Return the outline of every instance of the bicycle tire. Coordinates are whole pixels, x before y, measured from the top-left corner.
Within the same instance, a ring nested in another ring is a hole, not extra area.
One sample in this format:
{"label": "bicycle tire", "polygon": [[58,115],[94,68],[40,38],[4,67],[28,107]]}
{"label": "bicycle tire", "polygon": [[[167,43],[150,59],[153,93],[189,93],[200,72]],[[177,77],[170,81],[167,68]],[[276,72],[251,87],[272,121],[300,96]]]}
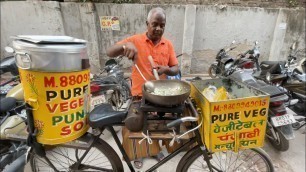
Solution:
{"label": "bicycle tire", "polygon": [[[101,171],[106,171],[108,170],[116,172],[120,172],[124,171],[122,162],[117,154],[111,146],[103,140],[99,138],[95,142],[82,162],[82,164],[94,166],[95,165],[100,165],[94,167],[103,168],[101,165],[105,165],[107,168],[107,170],[98,170]],[[46,147],[46,155],[54,165],[58,171],[70,171],[70,167],[79,160],[76,159],[77,154],[79,159],[82,155],[79,154],[80,149],[76,149],[67,147],[61,147],[54,145],[56,146],[50,146]],[[33,172],[54,171],[46,162],[43,158],[39,156],[32,150],[30,157],[30,165]],[[82,169],[85,167],[81,165],[77,171],[87,171],[85,170],[93,171],[92,169]],[[100,155],[104,155],[106,157],[97,157]],[[92,160],[88,158],[96,158]],[[106,159],[108,161],[106,164]],[[94,170],[97,171],[97,169]],[[86,150],[81,150],[84,151]]]}
{"label": "bicycle tire", "polygon": [[[214,171],[223,171],[230,172],[241,171],[239,172],[248,171],[252,171],[254,168],[254,171],[259,171],[263,172],[265,171],[270,172],[274,172],[274,168],[272,162],[267,153],[263,150],[259,148],[254,148],[250,149],[247,149],[239,151],[237,155],[241,155],[241,159],[235,158],[235,165],[232,161],[232,156],[237,154],[231,151],[226,151],[214,153],[212,155],[212,159],[210,159],[210,163],[214,166]],[[209,171],[208,167],[203,157],[202,152],[200,146],[196,146],[185,154],[178,164],[179,164],[176,171],[179,172],[183,172],[192,171],[191,168],[197,171]],[[258,169],[258,164],[262,163],[264,163],[266,167],[266,170]],[[260,159],[253,159],[257,154]],[[220,160],[224,160],[224,156],[226,156],[225,162]],[[227,156],[231,156],[229,160]],[[237,163],[238,159],[241,162]],[[219,158],[216,156],[221,155]],[[250,159],[247,158],[251,155]],[[257,161],[262,160],[262,162]],[[256,164],[254,165],[254,160]],[[249,166],[250,164],[254,166]],[[245,154],[248,153],[248,156]],[[219,167],[219,169],[215,168]],[[248,167],[248,169],[244,168]],[[248,161],[251,160],[251,162]]]}

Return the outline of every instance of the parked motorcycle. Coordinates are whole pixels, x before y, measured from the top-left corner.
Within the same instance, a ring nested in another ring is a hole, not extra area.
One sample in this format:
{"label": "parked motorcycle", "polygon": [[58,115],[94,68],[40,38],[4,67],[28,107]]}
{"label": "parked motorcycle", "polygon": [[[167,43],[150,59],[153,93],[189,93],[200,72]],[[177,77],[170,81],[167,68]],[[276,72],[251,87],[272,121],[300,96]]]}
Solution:
{"label": "parked motorcycle", "polygon": [[285,102],[289,98],[286,93],[279,89],[278,87],[270,85],[260,80],[256,80],[250,73],[245,72],[241,70],[235,70],[229,77],[236,80],[244,83],[260,90],[269,94],[270,97],[267,128],[266,132],[266,136],[274,148],[280,151],[285,151],[289,149],[289,141],[295,138],[291,124],[295,123],[295,119],[292,114],[289,114],[286,109]]}
{"label": "parked motorcycle", "polygon": [[[122,56],[119,56],[119,57],[107,60],[104,69],[98,75],[94,75],[91,81],[90,85],[92,97],[91,103],[91,107],[93,108],[98,105],[102,103],[109,103],[113,106],[115,110],[119,110],[126,101],[131,98],[131,93],[130,89],[129,78],[124,78],[124,73],[121,68],[120,64],[119,64],[122,59]],[[107,72],[106,76],[102,76],[104,72]]]}
{"label": "parked motorcycle", "polygon": [[5,97],[6,97],[7,93],[15,86],[20,83],[18,69],[16,65],[14,56],[10,56],[5,58],[0,62],[0,74],[2,79],[5,77],[1,76],[5,74],[10,74],[9,78],[7,80],[1,81],[0,89],[0,93],[1,99]]}
{"label": "parked motorcycle", "polygon": [[2,99],[1,98],[0,115],[0,172],[8,165],[14,162],[18,157],[23,155],[26,153],[27,149],[26,139],[28,134],[27,131],[26,118],[25,105],[18,106],[16,98],[11,97],[7,97]]}
{"label": "parked motorcycle", "polygon": [[[249,69],[253,70],[252,71],[258,67],[258,59],[260,54],[258,44],[256,40],[254,48],[245,52],[246,53],[240,54],[236,58],[230,57],[228,54],[229,51],[234,50],[237,46],[232,47],[228,48],[227,49],[223,48],[217,53],[216,57],[216,61],[209,67],[208,71],[209,75],[211,78],[222,77],[226,77],[233,73],[234,72],[236,68],[245,69],[243,70]],[[236,42],[234,41],[230,44],[232,45]]]}
{"label": "parked motorcycle", "polygon": [[13,169],[19,168],[21,159],[16,162],[19,156],[24,156],[27,150],[26,139],[28,134],[26,130],[27,129],[26,120],[26,116],[24,103],[23,90],[20,83],[18,69],[16,65],[14,56],[10,56],[1,60],[0,67],[0,72],[1,76],[10,73],[12,76],[12,78],[2,83],[0,88],[1,92],[0,113],[0,171],[17,171]]}
{"label": "parked motorcycle", "polygon": [[[290,98],[286,105],[292,110],[301,117],[296,116],[297,123],[293,124],[293,127],[297,129],[304,125],[305,125],[306,107],[306,59],[304,58],[298,63],[296,63],[296,51],[294,54],[295,47],[295,43],[290,47],[291,51],[288,57],[287,61],[281,62],[274,62],[274,66],[269,70],[261,72],[266,75],[265,77],[265,81],[270,84],[275,85],[287,92],[287,93]],[[298,102],[293,104],[291,102],[296,100]],[[263,68],[266,63],[260,64]],[[270,62],[271,65],[273,62]]]}

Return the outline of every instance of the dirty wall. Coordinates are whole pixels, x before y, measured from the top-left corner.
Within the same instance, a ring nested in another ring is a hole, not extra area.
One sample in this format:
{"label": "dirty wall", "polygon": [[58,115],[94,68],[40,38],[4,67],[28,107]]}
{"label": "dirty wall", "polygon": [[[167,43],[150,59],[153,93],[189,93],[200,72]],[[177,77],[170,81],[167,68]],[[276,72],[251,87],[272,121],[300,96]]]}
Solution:
{"label": "dirty wall", "polygon": [[[237,54],[253,46],[254,40],[259,42],[262,60],[272,60],[285,59],[289,52],[289,47],[294,41],[298,42],[298,49],[304,50],[301,56],[305,56],[305,9],[288,9],[241,7],[192,5],[160,5],[166,10],[167,16],[167,23],[165,36],[173,42],[177,54],[185,53],[180,59],[180,63],[183,74],[196,73],[207,73],[208,65],[214,61],[214,57],[219,49],[229,45],[234,39],[239,47],[232,53]],[[65,2],[61,3],[52,1],[47,2],[39,1],[19,1],[10,2],[6,1],[1,3],[1,57],[5,56],[4,47],[11,46],[11,41],[10,36],[15,35],[29,35],[33,34],[56,35],[66,35],[81,38],[88,41],[88,53],[91,60],[93,72],[102,66],[107,58],[105,54],[106,48],[118,41],[130,35],[144,32],[146,28],[145,23],[148,11],[155,5],[145,4],[116,4],[94,3],[83,3]],[[99,19],[100,16],[118,16],[120,24],[120,31],[101,31],[101,27]],[[128,68],[130,64],[127,60],[123,67]]]}

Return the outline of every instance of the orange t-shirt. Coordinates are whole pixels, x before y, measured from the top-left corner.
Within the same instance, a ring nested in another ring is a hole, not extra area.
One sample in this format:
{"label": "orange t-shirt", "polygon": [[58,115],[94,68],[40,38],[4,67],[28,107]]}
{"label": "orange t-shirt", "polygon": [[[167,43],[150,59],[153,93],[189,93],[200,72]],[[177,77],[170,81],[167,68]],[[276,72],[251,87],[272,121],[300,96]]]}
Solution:
{"label": "orange t-shirt", "polygon": [[[156,65],[170,66],[174,66],[178,64],[178,60],[177,60],[173,46],[171,42],[163,37],[162,37],[160,42],[156,45],[153,44],[151,40],[149,40],[145,33],[129,37],[117,43],[118,44],[123,44],[128,42],[132,42],[136,47],[138,51],[138,55],[137,64],[138,67],[142,73],[146,80],[155,80],[150,63],[147,56],[152,56],[154,61]],[[146,82],[134,65],[132,68],[132,76],[131,74],[132,82],[132,96],[142,96],[142,85]],[[160,75],[160,79],[166,79],[166,75]]]}

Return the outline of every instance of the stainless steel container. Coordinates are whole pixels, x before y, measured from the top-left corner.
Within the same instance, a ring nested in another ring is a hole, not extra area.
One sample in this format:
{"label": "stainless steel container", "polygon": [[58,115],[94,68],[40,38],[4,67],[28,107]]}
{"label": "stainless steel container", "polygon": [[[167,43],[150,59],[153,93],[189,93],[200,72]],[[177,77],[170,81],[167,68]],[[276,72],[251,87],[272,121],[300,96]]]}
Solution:
{"label": "stainless steel container", "polygon": [[66,36],[47,36],[26,35],[22,35],[14,37],[13,45],[16,55],[16,62],[18,67],[22,69],[37,71],[56,72],[65,72],[78,71],[89,68],[89,60],[87,55],[86,42],[85,40],[77,39],[72,37]]}

